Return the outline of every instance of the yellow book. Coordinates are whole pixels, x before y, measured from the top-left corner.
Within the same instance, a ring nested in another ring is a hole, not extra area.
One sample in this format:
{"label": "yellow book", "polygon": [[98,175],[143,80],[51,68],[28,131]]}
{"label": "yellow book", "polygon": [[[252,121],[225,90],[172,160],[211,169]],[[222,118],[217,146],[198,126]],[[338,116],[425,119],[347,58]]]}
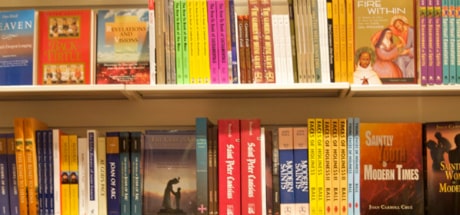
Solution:
{"label": "yellow book", "polygon": [[348,150],[347,143],[348,138],[347,133],[348,133],[347,126],[347,119],[343,118],[339,118],[338,130],[339,134],[339,179],[340,183],[339,188],[340,214],[347,214],[348,208],[348,171],[351,171],[348,165]]}
{"label": "yellow book", "polygon": [[69,137],[70,136],[62,134],[64,135],[61,135],[60,150],[60,157],[61,165],[60,163],[61,175],[61,215],[70,215],[70,207],[71,201],[69,181],[70,155],[69,157],[70,152]]}
{"label": "yellow book", "polygon": [[199,43],[200,57],[199,61],[200,63],[200,80],[201,80],[200,84],[208,84],[211,82],[210,75],[209,44],[208,25],[207,2],[207,0],[198,0],[198,16],[197,16],[199,23],[198,22],[199,28],[198,33],[199,31],[200,35],[198,43]]}
{"label": "yellow book", "polygon": [[324,138],[323,136],[324,141],[323,142],[324,152],[323,157],[324,155],[324,194],[325,210],[325,214],[328,215],[332,214],[333,208],[332,203],[333,205],[332,190],[332,145],[331,128],[332,130],[331,122],[332,124],[331,119],[325,119],[323,120],[324,128]]}
{"label": "yellow book", "polygon": [[36,130],[42,130],[47,129],[47,125],[44,123],[34,118],[24,118],[24,140],[25,146],[24,151],[26,179],[27,186],[28,212],[29,215],[37,215],[39,211],[38,190],[38,169],[37,158],[36,135]]}
{"label": "yellow book", "polygon": [[353,74],[355,69],[354,56],[354,11],[353,7],[354,5],[354,1],[352,0],[346,0],[346,25],[347,33],[346,31],[347,46],[346,44],[347,52],[346,56],[347,70],[347,80],[349,83],[353,83]]}
{"label": "yellow book", "polygon": [[310,208],[310,214],[318,214],[318,202],[317,193],[318,195],[317,186],[317,164],[316,159],[317,161],[316,148],[317,150],[316,143],[316,125],[315,118],[309,118],[308,120],[307,118],[308,136],[308,146],[309,154],[308,158],[309,170],[309,186]]}
{"label": "yellow book", "polygon": [[78,158],[78,138],[76,134],[70,134],[68,139],[69,147],[69,179],[70,201],[70,215],[78,215],[79,213],[79,191]]}
{"label": "yellow book", "polygon": [[27,186],[26,170],[25,159],[25,152],[24,129],[24,118],[14,118],[14,127],[15,143],[16,147],[15,152],[16,157],[17,177],[18,194],[19,206],[19,214],[28,214]]}
{"label": "yellow book", "polygon": [[341,82],[341,72],[340,74],[341,66],[341,61],[340,56],[341,58],[340,51],[340,29],[339,24],[340,26],[339,5],[339,1],[341,0],[332,0],[332,5],[333,33],[333,38],[334,58],[334,78],[335,82]]}
{"label": "yellow book", "polygon": [[189,72],[190,84],[198,84],[198,78],[199,64],[197,56],[198,52],[198,47],[197,43],[199,31],[198,33],[196,28],[197,18],[197,13],[196,6],[197,0],[186,0],[187,14],[187,24],[188,44]]}
{"label": "yellow book", "polygon": [[339,18],[340,46],[340,55],[339,59],[341,63],[340,62],[340,67],[339,71],[340,75],[340,82],[347,82],[348,78],[347,77],[347,38],[346,31],[347,33],[346,24],[346,6],[345,1],[347,0],[339,0],[339,8],[338,10]]}
{"label": "yellow book", "polygon": [[317,201],[317,214],[325,214],[324,205],[325,205],[324,196],[324,143],[323,145],[324,137],[324,124],[323,119],[319,118],[316,118],[315,121],[316,139],[315,137],[316,147],[316,173]]}
{"label": "yellow book", "polygon": [[331,167],[332,169],[331,174],[332,184],[331,182],[332,190],[332,210],[331,208],[332,214],[336,215],[340,214],[340,203],[339,194],[340,188],[339,173],[340,172],[339,165],[339,140],[340,142],[338,128],[339,130],[339,122],[337,118],[332,118],[331,121],[331,130],[330,128],[331,136]]}

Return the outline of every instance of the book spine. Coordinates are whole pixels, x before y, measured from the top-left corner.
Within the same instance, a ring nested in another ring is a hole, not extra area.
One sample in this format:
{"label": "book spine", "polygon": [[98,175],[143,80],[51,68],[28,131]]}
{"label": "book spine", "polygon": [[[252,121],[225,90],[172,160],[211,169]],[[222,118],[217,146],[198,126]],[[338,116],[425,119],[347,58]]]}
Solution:
{"label": "book spine", "polygon": [[107,174],[107,203],[108,215],[121,215],[120,188],[121,184],[121,178],[120,171],[121,173],[120,160],[120,151],[119,138],[118,133],[106,133],[106,156],[107,168],[106,166]]}
{"label": "book spine", "polygon": [[[208,153],[208,147],[210,147],[208,143],[208,119],[204,117],[199,117],[195,119],[196,139],[196,150],[197,166],[196,164],[197,172],[197,202],[198,208],[209,208],[208,199],[209,199],[208,190],[208,185],[210,182],[207,177],[212,173],[208,171],[209,166],[209,160],[210,162],[209,156],[213,156]],[[202,214],[209,214],[209,212],[204,210]]]}
{"label": "book spine", "polygon": [[341,34],[340,29],[340,25],[339,6],[339,1],[341,0],[332,0],[332,21],[333,41],[333,45],[334,53],[333,51],[334,61],[334,82],[343,82],[341,75],[341,63],[342,65],[341,56],[340,35]]}
{"label": "book spine", "polygon": [[289,15],[285,14],[286,15],[281,15],[281,25],[282,29],[281,33],[284,34],[280,37],[283,37],[284,44],[281,45],[282,49],[284,48],[284,52],[282,55],[283,58],[282,63],[285,64],[285,72],[287,76],[287,83],[291,84],[295,83],[294,71],[293,62],[292,50],[291,39],[291,29],[290,24]]}
{"label": "book spine", "polygon": [[[456,36],[456,48],[457,46],[456,53],[456,71],[457,75],[456,82],[458,85],[460,82],[460,51],[458,47],[460,47],[460,39]],[[456,6],[455,4],[456,10],[456,17],[455,15],[456,24],[455,26],[456,32],[455,36],[456,35],[459,35],[460,31],[460,2],[456,1],[455,0]]]}
{"label": "book spine", "polygon": [[10,181],[8,181],[8,167],[7,146],[7,142],[5,134],[0,134],[0,192],[0,214],[2,215],[6,215],[10,213],[9,196],[9,190],[8,188]]}
{"label": "book spine", "polygon": [[141,176],[142,178],[141,171],[141,150],[142,132],[130,132],[131,140],[130,154],[131,158],[131,192],[130,196],[131,200],[131,215],[142,215],[142,189],[141,182],[142,184]]}
{"label": "book spine", "polygon": [[89,177],[88,185],[89,195],[89,201],[88,206],[90,214],[91,215],[98,213],[98,193],[97,195],[98,185],[96,175],[96,171],[98,167],[97,160],[97,154],[96,147],[97,139],[99,135],[97,131],[92,129],[91,129],[86,132],[88,143],[88,149],[89,147],[88,156],[88,165],[89,173],[88,177]]}
{"label": "book spine", "polygon": [[427,85],[428,83],[428,60],[427,56],[428,52],[427,32],[428,28],[427,23],[427,12],[426,1],[428,0],[419,0],[419,23],[420,29],[419,33],[420,43],[419,41],[420,47],[420,54],[419,59],[420,63],[421,85]]}
{"label": "book spine", "polygon": [[149,64],[150,70],[150,84],[155,86],[156,82],[156,67],[157,69],[156,62],[156,36],[155,15],[155,5],[154,0],[149,0],[148,2],[149,18],[149,60],[150,66]]}
{"label": "book spine", "polygon": [[[345,214],[353,212],[353,207],[349,208],[349,202],[352,202],[352,199],[348,199],[350,198],[349,193],[351,188],[348,183],[352,181],[349,177],[350,166],[348,164],[350,161],[349,155],[347,150],[349,149],[348,141],[347,136],[347,118],[338,118],[338,157],[339,173],[338,171],[339,177],[339,201],[340,203],[339,208],[340,214]],[[359,209],[358,212],[359,214]]]}
{"label": "book spine", "polygon": [[197,14],[198,16],[196,9],[197,11],[196,4],[197,0],[188,0],[187,2],[186,0],[187,10],[187,14],[188,44],[189,74],[189,80],[190,84],[194,84],[198,83],[197,76],[197,70],[196,66],[197,60],[197,31],[196,27],[197,19],[196,21]]}
{"label": "book spine", "polygon": [[449,0],[442,0],[441,5],[442,13],[441,17],[442,21],[442,33],[440,33],[442,38],[442,51],[441,55],[442,61],[442,82],[445,86],[446,85],[450,83],[450,59],[449,37],[450,33],[449,26]]}
{"label": "book spine", "polygon": [[435,67],[435,40],[434,7],[434,0],[427,0],[427,6],[426,4],[427,10],[426,14],[427,18],[427,32],[426,36],[427,48],[427,64],[428,76],[428,80],[427,84],[432,85],[435,83],[435,73],[434,75]]}
{"label": "book spine", "polygon": [[317,165],[317,160],[316,131],[316,126],[315,119],[313,118],[309,118],[308,120],[307,118],[308,138],[308,146],[309,154],[308,159],[309,169],[308,167],[309,175],[309,187],[310,209],[310,214],[317,214],[318,208],[318,200],[317,193],[318,195],[317,178],[317,174],[318,169]]}
{"label": "book spine", "polygon": [[260,36],[262,31],[261,22],[260,12],[261,8],[259,4],[258,5],[258,0],[248,0],[249,16],[249,33],[251,52],[250,56],[252,60],[251,67],[250,66],[253,76],[252,83],[265,83],[264,79],[265,75],[263,74],[262,49],[262,40]]}
{"label": "book spine", "polygon": [[456,20],[455,15],[456,17],[456,12],[455,1],[453,0],[448,0],[449,25],[448,28],[449,34],[448,38],[449,42],[449,74],[449,84],[455,84],[457,79],[456,67],[457,59],[456,52],[457,54],[456,41],[457,39],[456,34],[457,36]]}
{"label": "book spine", "polygon": [[44,189],[45,185],[44,174],[45,169],[44,166],[44,149],[43,134],[42,130],[38,130],[37,132],[36,130],[36,147],[37,147],[36,151],[37,155],[36,154],[37,160],[37,165],[38,169],[37,174],[38,172],[38,192],[37,190],[38,196],[38,209],[39,207],[38,213],[42,215],[45,211],[45,205],[44,207],[45,200]]}
{"label": "book spine", "polygon": [[435,83],[433,83],[438,85],[443,83],[443,66],[442,53],[443,49],[442,34],[442,8],[441,0],[434,0],[433,10],[434,22],[434,48],[435,72]]}
{"label": "book spine", "polygon": [[[235,84],[239,83],[238,65],[237,50],[237,43],[236,20],[236,16],[235,5],[234,0],[229,0],[228,2],[228,6],[229,20],[226,24],[226,28],[231,30],[230,31],[230,35],[231,53],[231,61],[230,60],[230,56],[226,62],[229,64],[231,62],[231,79],[231,83]],[[225,0],[224,3],[226,2]]]}
{"label": "book spine", "polygon": [[332,143],[331,130],[332,128],[331,123],[332,125],[331,119],[324,119],[324,139],[323,143],[324,151],[323,157],[324,155],[324,198],[325,214],[329,214],[328,215],[333,213],[333,195],[332,191],[333,187],[332,182],[332,158],[331,154],[332,150]]}
{"label": "book spine", "polygon": [[209,44],[208,27],[208,23],[207,0],[199,0],[198,5],[199,3],[199,17],[203,17],[199,19],[199,28],[200,38],[199,43],[201,52],[200,53],[200,60],[201,64],[200,69],[202,80],[202,84],[209,84],[210,82],[210,71]]}
{"label": "book spine", "polygon": [[218,143],[219,145],[218,138],[218,128],[216,125],[212,130],[212,142],[211,140],[212,148],[212,169],[213,175],[212,173],[211,178],[212,184],[211,182],[212,189],[211,187],[212,192],[210,194],[212,201],[211,200],[213,211],[212,209],[212,214],[217,215],[219,211],[219,197],[218,193],[219,189],[218,187],[219,185],[218,178],[219,180],[218,169]]}
{"label": "book spine", "polygon": [[360,119],[355,117],[353,121],[353,180],[354,208],[354,214],[356,215],[360,214],[360,210],[361,206],[360,202]]}
{"label": "book spine", "polygon": [[[346,128],[341,127],[344,126],[342,121],[339,122],[339,133],[340,143],[339,147],[342,147],[342,141],[344,141],[343,136],[347,137],[346,141],[347,145],[347,162],[348,160],[347,167],[348,171],[347,172],[347,187],[348,211],[348,215],[353,215],[355,207],[354,206],[354,195],[353,190],[354,186],[353,181],[353,174],[354,162],[353,158],[354,154],[353,147],[353,123],[354,119],[351,117],[347,118],[346,130],[342,130]],[[342,167],[342,163],[340,163],[340,167]],[[346,134],[343,133],[343,131],[346,131]],[[341,186],[341,190],[342,192],[342,188]],[[342,156],[342,154],[339,155]],[[342,160],[339,161],[342,162]]]}
{"label": "book spine", "polygon": [[346,48],[347,52],[346,56],[347,62],[347,75],[348,79],[346,80],[350,83],[353,83],[353,74],[355,70],[354,57],[354,9],[353,4],[354,6],[354,0],[345,0],[346,2],[346,32],[347,44]]}
{"label": "book spine", "polygon": [[157,84],[166,84],[166,69],[165,65],[166,61],[165,48],[166,50],[165,43],[164,21],[165,17],[165,1],[156,1],[152,0],[154,5],[153,11],[155,16],[155,39],[156,71],[156,80]]}
{"label": "book spine", "polygon": [[16,156],[15,151],[16,153],[15,144],[15,138],[13,133],[9,133],[11,134],[7,134],[6,138],[7,146],[8,174],[9,187],[8,185],[9,192],[9,207],[10,209],[9,214],[12,215],[19,215],[18,189],[17,173]]}
{"label": "book spine", "polygon": [[295,214],[301,215],[305,215],[309,214],[309,186],[308,163],[308,127],[293,127],[293,150],[294,166],[295,202]]}
{"label": "book spine", "polygon": [[274,56],[273,37],[272,20],[271,0],[260,0],[260,14],[261,24],[260,22],[261,30],[261,34],[260,34],[262,42],[262,62],[263,74],[265,75],[264,80],[265,83],[276,83],[275,67]]}
{"label": "book spine", "polygon": [[278,130],[278,143],[279,175],[279,187],[280,209],[281,212],[286,211],[296,212],[296,196],[295,173],[294,156],[293,127],[281,127],[276,130]]}
{"label": "book spine", "polygon": [[252,70],[252,64],[253,64],[251,60],[251,49],[250,28],[250,24],[249,15],[245,15],[243,16],[244,42],[244,53],[245,51],[244,57],[246,58],[240,60],[245,62],[246,68],[246,73],[247,77],[246,79],[246,83],[253,83],[254,81],[254,74]]}
{"label": "book spine", "polygon": [[247,165],[241,165],[241,214],[245,215],[254,214],[262,214],[262,211],[266,209],[262,207],[262,195],[265,184],[262,187],[262,177],[266,177],[261,175],[262,171],[261,160],[262,162],[262,157],[260,137],[261,135],[260,120],[256,119],[244,119],[240,121],[241,149],[241,162]]}
{"label": "book spine", "polygon": [[182,20],[183,20],[181,10],[181,0],[174,0],[173,2],[174,14],[174,24],[175,52],[176,80],[176,84],[184,84],[184,77],[183,72],[184,74],[183,61],[183,51],[184,53],[183,45],[183,41],[182,39],[183,35]]}
{"label": "book spine", "polygon": [[131,186],[130,167],[130,139],[129,132],[119,132],[119,147],[120,151],[119,155],[120,159],[120,198],[121,214],[126,215],[130,215],[131,208],[130,203]]}
{"label": "book spine", "polygon": [[19,208],[20,214],[28,214],[28,205],[26,185],[25,162],[25,153],[24,130],[24,118],[16,118],[14,121],[15,144],[16,146],[16,158],[17,174],[18,188]]}
{"label": "book spine", "polygon": [[[226,18],[225,13],[226,15],[225,0],[216,0],[216,7],[217,11],[216,15],[217,25],[217,46],[218,46],[217,50],[218,64],[220,81],[218,82],[225,84],[232,83],[229,79],[228,61],[227,50],[227,43],[226,45],[227,37],[226,31],[227,27]],[[236,77],[236,84],[238,80],[238,73],[237,70],[235,75],[233,69],[238,64],[233,65],[233,43],[232,46],[232,77]],[[235,14],[231,15],[231,19],[235,18]],[[231,24],[232,23],[236,22],[231,20]],[[236,27],[233,23],[233,27],[230,28]],[[234,83],[235,83],[233,79],[232,81]]]}
{"label": "book spine", "polygon": [[69,136],[67,135],[61,135],[60,139],[60,163],[61,161],[60,170],[60,177],[61,203],[61,211],[62,215],[70,215],[70,207],[71,201],[69,181],[69,166],[70,162],[69,160],[70,158],[69,153],[70,155],[69,142]]}
{"label": "book spine", "polygon": [[165,57],[165,70],[166,84],[173,84],[172,79],[172,69],[173,71],[171,60],[172,53],[171,52],[172,48],[171,39],[171,35],[174,30],[175,29],[170,27],[172,27],[170,23],[172,13],[171,11],[172,9],[171,4],[172,0],[164,0],[164,4],[163,2],[164,8],[163,15],[164,17],[162,25],[164,26],[163,31],[164,29],[164,35]]}
{"label": "book spine", "polygon": [[98,200],[98,214],[101,215],[106,215],[108,211],[107,206],[107,175],[106,148],[106,138],[103,136],[98,136],[97,139],[97,150],[96,148],[97,154],[97,168],[96,170],[98,186],[98,192],[97,190],[98,196],[96,197]]}
{"label": "book spine", "polygon": [[297,49],[296,51],[297,45],[296,30],[295,25],[296,27],[296,23],[294,12],[295,8],[294,7],[294,1],[297,1],[295,0],[288,0],[288,15],[289,31],[284,33],[288,35],[289,35],[290,41],[291,41],[289,45],[291,53],[287,53],[287,56],[292,56],[291,61],[287,63],[291,65],[292,65],[292,73],[294,83],[298,83],[298,78],[297,71],[298,73],[297,62]]}
{"label": "book spine", "polygon": [[207,3],[208,11],[208,24],[209,30],[208,28],[209,40],[210,61],[211,79],[211,83],[214,84],[220,83],[220,77],[219,56],[220,49],[219,44],[218,31],[217,8],[217,4],[216,0],[208,0],[208,5]]}
{"label": "book spine", "polygon": [[275,74],[277,83],[286,83],[287,81],[287,75],[283,66],[282,62],[284,51],[284,43],[282,35],[283,35],[282,24],[281,26],[282,19],[281,15],[276,14],[272,14],[272,25],[273,29],[279,29],[279,31],[274,31],[273,34],[274,57],[275,65]]}
{"label": "book spine", "polygon": [[219,197],[219,214],[222,215],[241,214],[241,194],[240,186],[241,182],[240,169],[240,136],[239,132],[240,128],[240,122],[236,119],[222,119],[218,121],[218,139],[219,143],[218,154],[218,163],[219,169],[218,178],[220,183],[218,187],[219,191],[218,193]]}
{"label": "book spine", "polygon": [[[342,198],[340,198],[340,188],[342,181],[340,181],[340,171],[341,171],[339,163],[339,133],[338,131],[339,127],[339,120],[336,118],[332,118],[331,121],[331,130],[330,128],[331,136],[331,175],[332,183],[331,181],[332,191],[332,204],[331,208],[332,214],[336,215],[341,214],[345,214],[347,207],[347,199],[342,203],[345,207],[342,212],[341,203]],[[347,186],[347,182],[345,179],[345,187]],[[345,175],[346,180],[346,168],[344,171]],[[345,193],[345,197],[348,195]]]}
{"label": "book spine", "polygon": [[51,134],[52,130],[43,130],[43,136],[42,136],[44,144],[44,171],[42,180],[44,180],[45,181],[44,186],[44,193],[45,197],[44,208],[45,209],[44,213],[47,214],[52,214],[54,213],[53,208],[53,197],[52,192],[53,194],[53,183],[54,185],[53,178],[53,155],[52,136]]}
{"label": "book spine", "polygon": [[184,84],[189,84],[190,82],[190,71],[189,54],[189,50],[190,50],[189,46],[188,31],[189,33],[188,24],[188,13],[187,4],[186,0],[181,0],[179,1],[180,7],[180,11],[182,19],[180,28],[182,29],[182,39],[181,37],[182,43],[182,50],[183,48],[182,54],[183,74],[183,80]]}
{"label": "book spine", "polygon": [[315,126],[316,134],[315,140],[316,144],[316,154],[317,158],[316,161],[317,167],[316,165],[317,171],[316,170],[317,175],[317,193],[318,203],[317,208],[319,212],[319,214],[324,214],[324,142],[323,144],[324,138],[324,124],[323,119],[319,118],[315,119],[316,128]]}
{"label": "book spine", "polygon": [[328,56],[329,60],[329,64],[328,68],[329,74],[330,79],[329,82],[334,82],[334,43],[333,18],[333,10],[332,1],[334,0],[327,0],[326,2],[327,16],[327,23],[328,51],[329,55]]}
{"label": "book spine", "polygon": [[244,15],[238,15],[237,18],[237,23],[238,31],[237,29],[238,35],[238,46],[239,50],[238,52],[240,76],[240,83],[244,84],[249,82],[247,78],[248,78],[247,72],[248,72],[245,60],[245,47],[244,28]]}
{"label": "book spine", "polygon": [[170,83],[173,84],[177,84],[177,72],[176,65],[177,67],[176,60],[176,55],[175,42],[176,44],[175,36],[176,30],[175,23],[174,4],[174,0],[170,0],[169,2],[168,11],[168,23],[170,34],[169,32],[170,50]]}
{"label": "book spine", "polygon": [[279,165],[280,167],[279,150],[278,129],[271,129],[272,133],[272,155],[271,153],[272,161],[272,183],[273,209],[272,214],[280,214],[280,170]]}
{"label": "book spine", "polygon": [[339,38],[340,50],[340,56],[339,60],[341,61],[340,66],[341,66],[339,72],[340,70],[341,80],[343,82],[347,82],[348,78],[347,69],[347,34],[346,36],[347,31],[346,26],[347,26],[346,21],[346,0],[339,0],[338,4],[339,10],[338,8],[339,18],[339,31],[340,31],[339,35],[340,39]]}
{"label": "book spine", "polygon": [[89,192],[88,186],[89,178],[89,166],[88,168],[89,161],[88,156],[89,148],[87,138],[80,138],[82,137],[78,138],[78,165],[79,183],[78,187],[79,193],[79,214],[82,215],[86,215],[88,214]]}
{"label": "book spine", "polygon": [[52,138],[53,158],[53,193],[53,206],[54,214],[57,215],[61,215],[62,209],[61,211],[62,206],[61,195],[61,179],[60,181],[61,175],[61,131],[58,129],[53,129],[51,133]]}
{"label": "book spine", "polygon": [[79,213],[79,203],[80,199],[79,194],[79,179],[78,156],[78,138],[76,134],[71,134],[73,135],[69,135],[69,180],[70,202],[70,214],[73,215],[78,215]]}
{"label": "book spine", "polygon": [[309,39],[309,44],[313,44],[312,45],[310,49],[312,54],[313,63],[313,67],[311,75],[311,82],[316,83],[320,83],[321,81],[321,54],[320,56],[321,49],[320,44],[322,39],[320,33],[320,15],[319,13],[320,9],[319,5],[318,0],[311,0],[310,3],[311,7],[309,11],[307,6],[307,13],[311,13],[311,28],[312,36],[310,40]]}

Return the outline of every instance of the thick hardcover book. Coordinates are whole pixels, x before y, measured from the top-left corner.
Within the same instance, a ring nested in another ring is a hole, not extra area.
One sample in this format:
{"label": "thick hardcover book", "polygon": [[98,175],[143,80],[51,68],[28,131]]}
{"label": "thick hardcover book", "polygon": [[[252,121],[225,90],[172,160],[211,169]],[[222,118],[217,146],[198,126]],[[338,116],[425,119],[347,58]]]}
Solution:
{"label": "thick hardcover book", "polygon": [[[150,84],[150,77],[149,38],[148,24],[149,20],[149,13],[147,8],[137,9],[122,9],[100,10],[97,13],[97,33],[96,37],[97,41],[96,60],[96,84]],[[157,63],[157,67],[162,63]]]}
{"label": "thick hardcover book", "polygon": [[4,11],[0,12],[0,23],[2,23],[0,29],[2,36],[0,40],[0,85],[30,85],[34,84],[35,77],[36,51],[37,53],[36,42],[36,10],[18,10],[16,11]]}
{"label": "thick hardcover book", "polygon": [[381,82],[384,84],[400,84],[404,83],[413,84],[417,84],[416,55],[415,0],[404,1],[382,0],[377,3],[370,1],[355,1],[354,6],[354,14],[355,22],[354,26],[355,42],[355,74],[361,74],[357,84],[378,84]]}
{"label": "thick hardcover book", "polygon": [[260,119],[241,119],[240,124],[241,150],[240,156],[241,156],[241,167],[241,214],[245,215],[254,214],[262,214],[262,211],[266,209],[262,207],[262,201],[266,198],[262,194],[264,193],[265,185],[262,185],[262,176],[262,165],[262,149],[260,137],[261,137]]}
{"label": "thick hardcover book", "polygon": [[360,194],[361,214],[367,214],[373,213],[380,214],[424,214],[424,178],[422,147],[422,127],[421,123],[361,123],[359,128],[360,146],[360,167],[361,171],[360,178],[360,189],[364,191]]}
{"label": "thick hardcover book", "polygon": [[107,187],[107,215],[121,215],[121,180],[120,150],[120,143],[119,132],[106,132],[106,153]]}
{"label": "thick hardcover book", "polygon": [[4,136],[6,136],[7,148],[7,157],[8,167],[7,165],[8,172],[7,172],[9,184],[8,188],[9,190],[9,206],[10,210],[9,214],[12,215],[19,215],[18,189],[17,172],[16,157],[15,150],[16,152],[15,145],[15,140],[14,133],[9,133]]}
{"label": "thick hardcover book", "polygon": [[119,141],[120,147],[119,145],[120,153],[119,152],[120,160],[120,166],[121,176],[120,174],[121,183],[120,192],[121,214],[126,215],[130,215],[131,205],[130,207],[131,201],[130,194],[131,194],[130,159],[130,133],[125,131],[119,133]]}
{"label": "thick hardcover book", "polygon": [[198,117],[195,119],[196,141],[196,154],[197,166],[196,164],[197,172],[196,174],[197,178],[197,201],[198,209],[197,213],[204,214],[209,214],[209,200],[211,197],[209,194],[211,189],[208,189],[208,184],[212,183],[209,177],[210,174],[214,174],[208,168],[213,165],[209,163],[213,161],[207,156],[212,156],[210,149],[211,145],[210,141],[213,124],[205,117]]}
{"label": "thick hardcover book", "polygon": [[432,215],[437,214],[460,214],[460,206],[458,203],[460,200],[460,154],[460,122],[434,122],[424,124],[423,142],[424,144],[423,149],[425,158],[424,162],[426,174],[425,175],[426,185],[425,190],[426,214]]}
{"label": "thick hardcover book", "polygon": [[220,182],[218,188],[219,214],[222,215],[241,214],[241,184],[240,167],[241,169],[240,161],[240,120],[236,119],[221,119],[217,121],[218,127],[218,152],[217,156],[218,160],[218,181]]}
{"label": "thick hardcover book", "polygon": [[0,196],[0,214],[5,215],[10,214],[9,195],[9,191],[8,187],[11,182],[9,181],[8,176],[8,168],[7,147],[7,140],[5,134],[0,134],[0,191],[1,189]]}
{"label": "thick hardcover book", "polygon": [[92,71],[94,70],[93,45],[94,23],[93,12],[89,9],[83,10],[55,10],[39,11],[38,49],[41,50],[38,57],[37,74],[37,84],[42,85],[69,84],[88,84],[92,83]]}
{"label": "thick hardcover book", "polygon": [[142,152],[141,147],[141,143],[143,136],[141,132],[135,132],[130,132],[130,139],[131,143],[130,148],[130,160],[131,168],[130,166],[131,174],[131,185],[130,183],[131,189],[130,197],[131,205],[131,215],[142,215],[142,195],[141,164],[141,154]]}
{"label": "thick hardcover book", "polygon": [[70,198],[70,214],[73,215],[78,215],[79,213],[79,203],[80,199],[79,192],[79,185],[80,181],[79,179],[78,156],[78,137],[76,134],[72,134],[70,135],[69,136],[69,179],[68,184],[69,182]]}
{"label": "thick hardcover book", "polygon": [[198,207],[196,200],[196,182],[196,153],[195,130],[147,130],[145,133],[144,148],[143,152],[144,160],[143,191],[143,214],[195,214]]}
{"label": "thick hardcover book", "polygon": [[294,166],[295,202],[295,214],[301,215],[305,215],[309,214],[309,190],[308,159],[308,127],[293,127],[293,144]]}
{"label": "thick hardcover book", "polygon": [[279,187],[280,209],[281,212],[288,211],[295,214],[296,208],[296,198],[295,173],[294,156],[293,127],[281,127],[277,129],[278,137],[279,178]]}

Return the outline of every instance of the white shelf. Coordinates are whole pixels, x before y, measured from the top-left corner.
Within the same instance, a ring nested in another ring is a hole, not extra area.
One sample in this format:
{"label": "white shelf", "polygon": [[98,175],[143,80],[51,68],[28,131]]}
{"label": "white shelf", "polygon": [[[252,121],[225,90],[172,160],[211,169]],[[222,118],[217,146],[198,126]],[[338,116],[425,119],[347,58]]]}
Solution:
{"label": "white shelf", "polygon": [[409,85],[376,85],[370,86],[358,85],[350,84],[350,90],[347,96],[350,97],[393,97],[397,96],[402,97],[402,96],[407,97],[430,96],[460,96],[460,85],[435,85],[431,86]]}

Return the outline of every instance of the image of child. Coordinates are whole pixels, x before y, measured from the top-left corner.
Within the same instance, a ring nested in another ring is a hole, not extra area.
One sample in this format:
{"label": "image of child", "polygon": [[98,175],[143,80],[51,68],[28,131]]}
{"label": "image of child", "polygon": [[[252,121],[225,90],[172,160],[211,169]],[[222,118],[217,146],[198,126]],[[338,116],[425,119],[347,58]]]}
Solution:
{"label": "image of child", "polygon": [[367,51],[363,51],[359,54],[355,72],[354,72],[353,76],[354,81],[352,82],[355,84],[369,85],[382,84],[381,80],[377,74],[373,69],[371,63],[371,54]]}

